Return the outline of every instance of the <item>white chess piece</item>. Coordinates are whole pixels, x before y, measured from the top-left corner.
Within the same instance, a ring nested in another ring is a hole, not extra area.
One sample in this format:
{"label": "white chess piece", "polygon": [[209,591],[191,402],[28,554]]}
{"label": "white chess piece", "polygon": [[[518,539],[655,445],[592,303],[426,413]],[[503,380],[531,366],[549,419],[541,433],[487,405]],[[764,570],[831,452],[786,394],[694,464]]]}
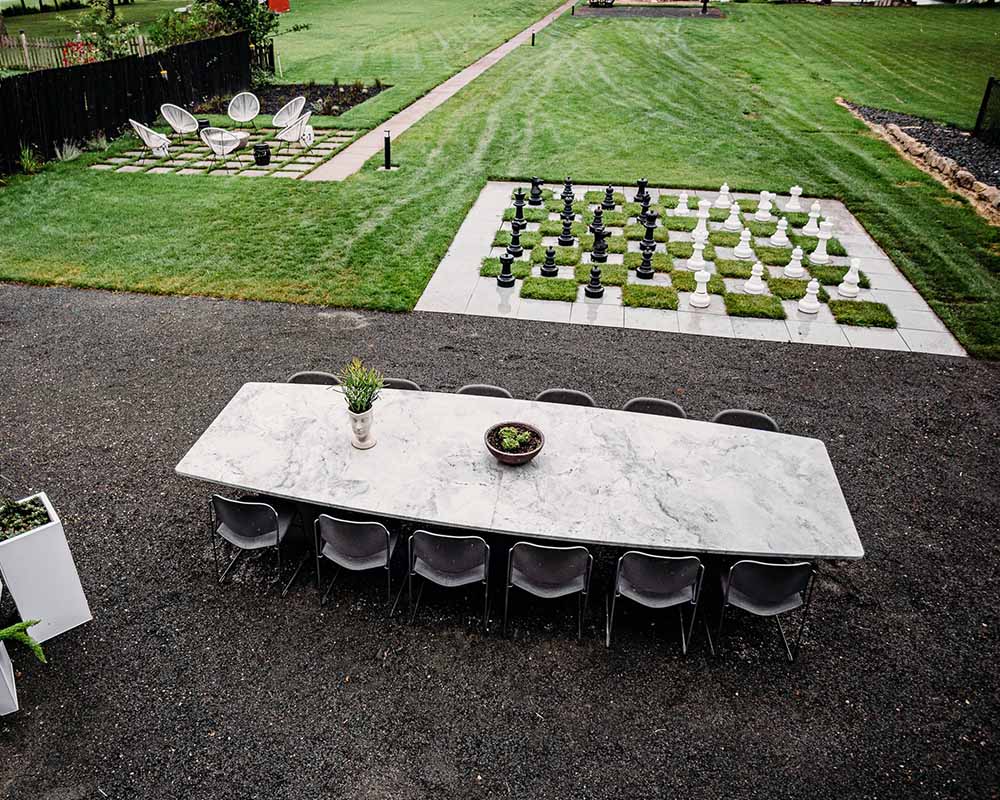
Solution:
{"label": "white chess piece", "polygon": [[814,201],[809,212],[809,219],[803,230],[803,234],[811,236],[815,236],[819,232],[819,227],[818,223],[821,212],[821,207],[819,201]]}
{"label": "white chess piece", "polygon": [[801,278],[805,275],[805,271],[802,265],[803,252],[801,247],[796,246],[793,250],[790,261],[785,267],[783,273],[784,277],[793,278]]}
{"label": "white chess piece", "polygon": [[692,271],[696,271],[704,268],[706,263],[704,259],[703,254],[707,241],[707,237],[696,234],[693,243],[693,254],[687,261],[687,268]]}
{"label": "white chess piece", "polygon": [[753,218],[758,221],[767,221],[771,219],[772,199],[772,195],[765,190],[762,190],[759,196],[758,207]]}
{"label": "white chess piece", "polygon": [[739,205],[734,202],[729,208],[729,215],[721,227],[725,230],[735,232],[742,230],[743,225]]}
{"label": "white chess piece", "polygon": [[766,286],[762,278],[764,268],[760,261],[756,261],[751,269],[751,275],[744,285],[743,291],[747,294],[756,295],[764,294]]}
{"label": "white chess piece", "polygon": [[787,228],[788,224],[787,219],[782,218],[778,221],[776,233],[770,237],[770,243],[775,246],[785,247],[790,245],[790,241],[787,235]]}
{"label": "white chess piece", "polygon": [[817,279],[813,278],[809,282],[806,288],[806,294],[798,302],[798,310],[803,313],[810,314],[814,314],[818,313],[820,306],[818,295],[820,287]]}
{"label": "white chess piece", "polygon": [[791,187],[789,191],[790,199],[786,204],[784,208],[785,212],[794,212],[801,211],[802,207],[800,202],[800,198],[802,194],[802,187],[796,185]]}
{"label": "white chess piece", "polygon": [[744,228],[740,234],[740,242],[734,249],[733,254],[735,258],[745,260],[753,258],[754,254],[750,244],[751,233],[749,229]]}
{"label": "white chess piece", "polygon": [[827,244],[832,235],[833,224],[828,221],[824,221],[819,224],[818,242],[815,249],[810,255],[810,262],[817,264],[825,264],[830,263],[830,257],[827,251]]}
{"label": "white chess piece", "polygon": [[860,275],[859,271],[860,261],[857,257],[850,260],[850,267],[845,275],[841,284],[837,287],[838,295],[842,297],[851,298],[857,297],[859,293],[859,287]]}
{"label": "white chess piece", "polygon": [[703,269],[695,273],[696,288],[689,298],[689,305],[696,308],[705,308],[709,306],[711,301],[707,291],[707,285],[712,274]]}
{"label": "white chess piece", "polygon": [[678,204],[674,212],[676,216],[689,216],[688,201],[688,195],[686,191],[682,191],[678,196]]}
{"label": "white chess piece", "polygon": [[729,192],[731,192],[727,183],[723,183],[720,188],[718,196],[714,203],[714,208],[721,208],[725,209],[729,207],[732,201]]}
{"label": "white chess piece", "polygon": [[707,223],[709,219],[710,215],[711,202],[706,199],[701,199],[698,204],[698,208],[696,214],[698,221],[696,226],[692,233],[696,237],[702,234],[707,240],[708,232]]}

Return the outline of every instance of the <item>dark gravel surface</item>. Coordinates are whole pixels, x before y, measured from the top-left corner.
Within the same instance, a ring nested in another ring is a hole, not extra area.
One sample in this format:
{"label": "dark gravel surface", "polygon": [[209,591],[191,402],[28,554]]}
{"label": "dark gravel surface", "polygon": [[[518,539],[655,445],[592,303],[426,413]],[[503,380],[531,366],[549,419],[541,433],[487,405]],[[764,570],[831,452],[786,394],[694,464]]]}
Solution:
{"label": "dark gravel surface", "polygon": [[981,141],[968,132],[953,126],[941,124],[919,117],[892,111],[850,104],[868,122],[884,126],[891,124],[899,125],[906,133],[944,156],[952,158],[963,168],[969,171],[980,181],[992,185],[1000,185],[1000,148]]}
{"label": "dark gravel surface", "polygon": [[[0,720],[0,797],[38,800],[85,798],[420,798],[424,797],[613,798],[978,798],[997,797],[998,632],[998,364],[926,355],[765,343],[455,316],[365,314],[301,307],[0,285],[0,395],[3,471],[28,487],[47,490],[63,517],[96,621],[48,643],[48,667],[16,654],[23,712]],[[438,391],[477,381],[504,384],[522,398],[552,385],[578,386],[611,408],[638,394],[678,398],[697,419],[732,405],[768,410],[791,433],[820,436],[827,444],[868,555],[863,562],[825,565],[800,661],[784,663],[774,628],[739,617],[724,657],[709,658],[700,630],[688,659],[680,657],[675,618],[626,611],[613,651],[597,635],[613,553],[598,552],[592,617],[582,645],[574,642],[570,606],[517,604],[513,638],[477,631],[475,595],[428,593],[416,625],[383,618],[379,580],[346,579],[322,611],[313,588],[302,583],[285,598],[263,592],[272,564],[250,563],[224,588],[214,584],[204,525],[208,486],[174,476],[175,464],[245,380],[278,380],[302,368],[336,368],[354,354]],[[14,616],[7,599],[0,622]]]}

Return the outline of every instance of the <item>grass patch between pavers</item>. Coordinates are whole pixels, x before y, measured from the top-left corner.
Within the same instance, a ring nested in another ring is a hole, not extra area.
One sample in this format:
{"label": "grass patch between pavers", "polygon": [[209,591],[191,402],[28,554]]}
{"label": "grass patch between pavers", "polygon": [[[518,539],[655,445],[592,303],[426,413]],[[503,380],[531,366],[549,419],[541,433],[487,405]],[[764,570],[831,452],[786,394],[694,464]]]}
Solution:
{"label": "grass patch between pavers", "polygon": [[[810,275],[815,278],[823,285],[839,285],[850,268],[846,266],[828,265],[815,265],[811,264],[806,261],[805,266]],[[864,272],[859,270],[859,287],[867,289],[870,288],[870,282],[868,277]]]}
{"label": "grass patch between pavers", "polygon": [[786,212],[775,209],[774,213],[786,219],[790,228],[802,228],[808,223],[809,217],[808,212]]}
{"label": "grass patch between pavers", "polygon": [[[555,261],[558,266],[574,266],[581,261],[583,251],[578,247],[558,247],[555,248]],[[541,246],[534,248],[531,252],[531,259],[532,263],[539,264],[543,263],[545,259],[545,252],[547,248]]]}
{"label": "grass patch between pavers", "polygon": [[690,232],[694,230],[697,225],[697,219],[693,217],[666,216],[661,218],[661,224],[664,229],[685,232]]}
{"label": "grass patch between pavers", "polygon": [[555,278],[529,277],[524,280],[521,286],[520,296],[524,298],[555,301],[576,302],[578,284],[576,280]]}
{"label": "grass patch between pavers", "polygon": [[638,284],[628,284],[623,287],[622,294],[622,302],[624,306],[654,308],[672,310],[676,310],[678,306],[678,298],[677,289],[672,287]]}
{"label": "grass patch between pavers", "polygon": [[753,250],[757,259],[766,265],[784,267],[790,262],[792,253],[791,249],[765,245],[754,244]]}
{"label": "grass patch between pavers", "polygon": [[757,237],[769,237],[775,233],[777,229],[777,222],[764,222],[753,220],[749,220],[745,222],[745,227],[750,230],[753,235]]}
{"label": "grass patch between pavers", "polygon": [[[620,236],[611,236],[605,240],[608,247],[607,253],[618,254],[623,254],[627,252],[628,246],[627,238]],[[593,234],[587,234],[579,236],[579,243],[581,248],[586,252],[592,252],[594,242],[594,238]]]}
{"label": "grass patch between pavers", "polygon": [[[538,232],[543,236],[559,236],[562,232],[562,222],[557,220],[547,220],[541,223]],[[571,224],[571,232],[573,236],[578,237],[587,233],[587,225],[581,222],[577,221]]]}
{"label": "grass patch between pavers", "polygon": [[[814,236],[810,236],[792,233],[788,235],[793,245],[801,247],[806,254],[810,253],[815,250],[818,243],[818,238]],[[848,254],[846,250],[836,237],[832,237],[827,244],[827,253],[832,256],[847,256]]]}
{"label": "grass patch between pavers", "polygon": [[[654,252],[651,261],[652,267],[655,272],[660,272],[667,273],[673,271],[673,265],[672,258],[668,253]],[[637,252],[630,252],[625,254],[624,259],[624,266],[629,269],[637,269],[640,265],[642,261],[642,254]]]}
{"label": "grass patch between pavers", "polygon": [[[689,242],[669,242],[667,245],[667,252],[672,256],[676,258],[689,259],[693,254],[693,243]],[[707,244],[703,252],[703,259],[710,261],[714,261],[716,253],[713,244]]]}
{"label": "grass patch between pavers", "polygon": [[724,298],[726,309],[731,316],[782,320],[786,318],[786,312],[779,298],[774,296],[766,295],[752,295],[737,293],[728,293]]}
{"label": "grass patch between pavers", "polygon": [[[798,300],[805,296],[809,281],[782,277],[771,277],[766,280],[769,291],[774,295],[784,300]],[[819,287],[818,298],[821,303],[829,301],[829,295],[823,286]]]}
{"label": "grass patch between pavers", "polygon": [[729,214],[728,209],[716,208],[710,208],[709,216],[709,220],[715,222],[723,222],[728,218]]}
{"label": "grass patch between pavers", "polygon": [[[539,223],[549,220],[548,213],[545,209],[536,207],[527,207],[523,209],[524,220],[528,222]],[[515,218],[516,209],[512,208],[506,208],[503,215],[503,220],[509,222]]]}
{"label": "grass patch between pavers", "polygon": [[[585,202],[592,204],[602,203],[605,197],[605,191],[599,191],[591,190],[586,192],[585,193]],[[621,207],[626,202],[624,193],[615,191],[613,195],[615,204]]]}
{"label": "grass patch between pavers", "polygon": [[723,277],[746,279],[750,277],[753,264],[753,260],[723,259],[715,259],[714,262],[716,273]]}
{"label": "grass patch between pavers", "polygon": [[[523,248],[527,250],[537,247],[541,242],[542,235],[541,231],[526,231],[521,233],[520,238],[520,242]],[[512,235],[510,231],[504,230],[498,230],[494,237],[492,246],[497,247],[505,247],[510,244]]]}
{"label": "grass patch between pavers", "polygon": [[[625,227],[628,223],[628,215],[621,211],[604,211],[602,217],[605,227]],[[583,213],[583,222],[588,225],[592,223],[594,218],[594,211],[587,211]]]}
{"label": "grass patch between pavers", "polygon": [[709,233],[708,241],[713,245],[733,248],[739,244],[740,240],[740,234],[736,232],[724,231],[717,230]]}
{"label": "grass patch between pavers", "polygon": [[[695,291],[696,286],[695,273],[688,270],[674,270],[670,275],[671,285],[678,290],[691,292]],[[708,292],[712,294],[725,295],[727,292],[725,285],[721,277],[713,273],[709,280],[706,288]]]}
{"label": "grass patch between pavers", "polygon": [[897,327],[897,323],[887,305],[879,302],[851,300],[830,300],[828,305],[837,323],[855,326],[893,328]]}
{"label": "grass patch between pavers", "polygon": [[[480,270],[480,276],[485,277],[497,277],[501,271],[501,266],[499,258],[484,258]],[[523,279],[531,276],[531,263],[523,260],[515,260],[512,266],[512,271],[515,278]]]}
{"label": "grass patch between pavers", "polygon": [[[645,238],[645,227],[638,224],[629,224],[624,229],[624,235],[626,239],[633,240],[640,240]],[[654,229],[654,241],[661,243],[666,243],[669,239],[669,232],[667,228],[659,226]]]}
{"label": "grass patch between pavers", "polygon": [[742,213],[755,213],[760,202],[756,199],[742,198],[744,199],[737,199],[736,201]]}
{"label": "grass patch between pavers", "polygon": [[[561,214],[565,208],[564,203],[559,197],[545,201],[545,208],[548,212]],[[575,200],[572,205],[573,210],[575,214],[581,214],[590,209],[588,204],[583,201]]]}
{"label": "grass patch between pavers", "polygon": [[[601,264],[601,284],[611,286],[622,286],[627,282],[628,272],[627,268],[623,265],[619,264]],[[578,283],[588,283],[590,279],[590,273],[592,266],[590,263],[580,263],[575,268],[575,276]]]}
{"label": "grass patch between pavers", "polygon": [[[556,196],[552,189],[542,188],[541,191],[543,201],[551,200]],[[526,200],[530,193],[530,182],[529,185],[521,187],[525,194]],[[513,200],[515,196],[516,189],[511,191],[510,199]],[[540,208],[539,206],[535,206],[532,208]]]}

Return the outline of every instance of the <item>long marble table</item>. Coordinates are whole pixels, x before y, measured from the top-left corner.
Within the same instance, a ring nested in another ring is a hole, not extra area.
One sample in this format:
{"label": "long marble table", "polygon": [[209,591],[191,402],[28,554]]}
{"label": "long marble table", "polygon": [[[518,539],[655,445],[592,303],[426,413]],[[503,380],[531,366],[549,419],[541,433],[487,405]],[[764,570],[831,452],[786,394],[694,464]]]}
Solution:
{"label": "long marble table", "polygon": [[[345,399],[332,387],[250,382],[243,386],[175,468],[182,476],[299,501],[412,521],[433,528],[456,528],[578,543],[745,556],[857,559],[865,554],[824,444],[815,439],[614,410],[444,393],[385,390],[376,404],[374,431],[379,443],[366,452],[352,448]],[[512,420],[534,424],[546,434],[545,448],[530,464],[513,467],[499,465],[484,447],[483,434],[494,423]]]}

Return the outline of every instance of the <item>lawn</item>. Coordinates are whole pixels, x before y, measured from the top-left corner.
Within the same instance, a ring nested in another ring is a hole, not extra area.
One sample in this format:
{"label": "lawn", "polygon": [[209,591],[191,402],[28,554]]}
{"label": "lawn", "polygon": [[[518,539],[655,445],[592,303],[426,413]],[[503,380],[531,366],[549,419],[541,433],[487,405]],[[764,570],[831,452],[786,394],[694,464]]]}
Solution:
{"label": "lawn", "polygon": [[[797,182],[809,193],[842,199],[974,355],[1000,358],[1000,230],[988,226],[958,199],[904,161],[833,101],[837,97],[971,125],[987,74],[1000,68],[1000,16],[991,10],[955,8],[877,9],[747,5],[729,7],[727,20],[605,20],[566,16],[540,34],[536,48],[522,47],[401,137],[393,149],[401,170],[387,174],[369,167],[343,184],[295,184],[238,179],[102,174],[85,169],[85,161],[57,165],[38,177],[14,179],[0,194],[6,234],[0,242],[0,278],[157,292],[202,294],[396,310],[412,308],[487,178],[540,176],[555,182],[570,173],[578,182],[624,182],[645,175],[655,184],[714,189],[727,180],[734,190],[783,190]],[[391,62],[390,53],[417,45],[388,27],[365,40],[386,54],[369,62],[363,47],[329,47],[331,69],[342,79]],[[399,104],[381,97],[353,112],[360,127]],[[406,92],[416,94],[420,59],[415,50],[389,81],[413,80]],[[304,61],[295,78],[319,77],[319,62]],[[447,72],[440,59],[425,68]],[[451,42],[449,30],[432,34]],[[547,4],[532,6],[540,17]]]}
{"label": "lawn", "polygon": [[[49,37],[54,38],[75,36],[76,30],[72,25],[67,25],[60,17],[74,20],[84,9],[70,9],[63,11],[52,11],[7,18],[8,31],[16,32],[23,29],[28,37]],[[141,29],[145,29],[156,19],[165,13],[185,4],[176,0],[136,0],[134,4],[117,6],[116,13],[122,20],[139,25]],[[52,3],[45,3],[48,8]]]}

